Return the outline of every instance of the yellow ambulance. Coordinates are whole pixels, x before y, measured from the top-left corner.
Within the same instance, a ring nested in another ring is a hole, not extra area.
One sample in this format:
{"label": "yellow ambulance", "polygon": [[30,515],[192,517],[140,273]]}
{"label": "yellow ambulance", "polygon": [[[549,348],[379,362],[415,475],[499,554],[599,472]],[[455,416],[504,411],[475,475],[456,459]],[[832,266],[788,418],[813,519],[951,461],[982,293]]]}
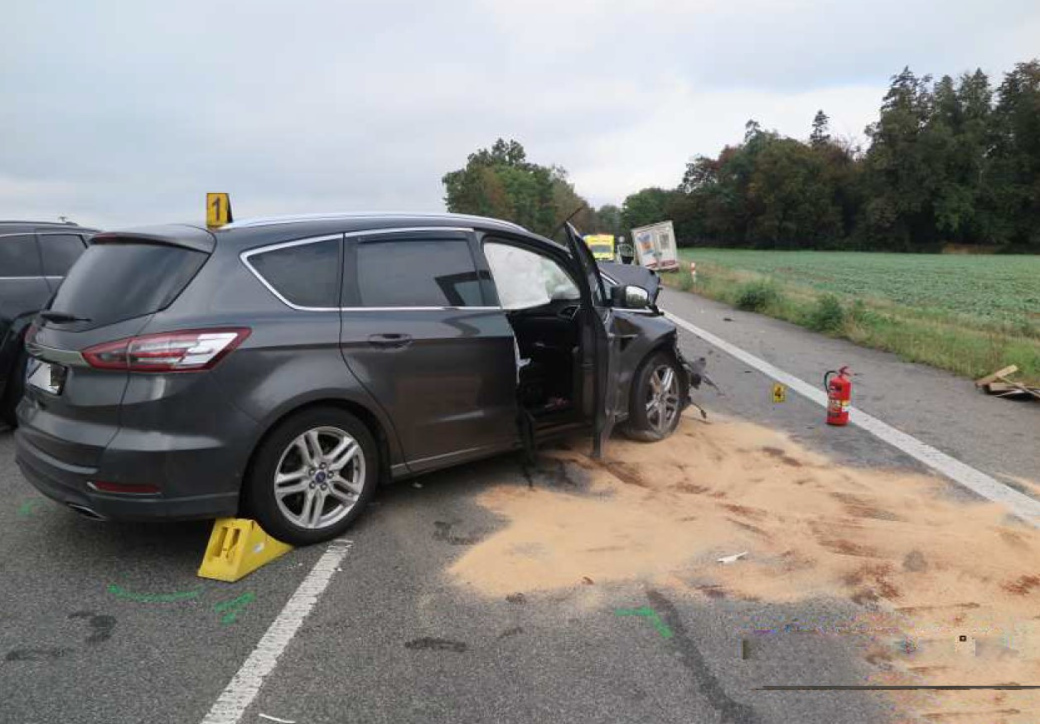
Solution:
{"label": "yellow ambulance", "polygon": [[615,236],[608,234],[588,234],[583,237],[586,244],[591,251],[595,259],[601,261],[614,261],[616,256],[615,249]]}

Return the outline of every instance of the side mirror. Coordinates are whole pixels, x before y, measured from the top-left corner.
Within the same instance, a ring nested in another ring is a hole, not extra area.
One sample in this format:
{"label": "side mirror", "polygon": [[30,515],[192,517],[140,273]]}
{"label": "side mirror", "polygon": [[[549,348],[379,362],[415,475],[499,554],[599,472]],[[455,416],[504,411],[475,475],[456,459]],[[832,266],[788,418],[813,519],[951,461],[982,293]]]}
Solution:
{"label": "side mirror", "polygon": [[643,309],[648,307],[650,303],[650,296],[648,291],[641,287],[634,285],[624,285],[613,288],[614,305],[618,307],[632,309]]}

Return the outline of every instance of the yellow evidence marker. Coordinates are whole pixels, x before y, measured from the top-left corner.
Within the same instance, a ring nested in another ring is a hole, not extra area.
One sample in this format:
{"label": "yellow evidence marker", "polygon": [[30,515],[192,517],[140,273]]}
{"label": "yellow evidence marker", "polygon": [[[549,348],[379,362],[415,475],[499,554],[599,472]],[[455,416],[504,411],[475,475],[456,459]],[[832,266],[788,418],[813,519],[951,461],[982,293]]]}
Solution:
{"label": "yellow evidence marker", "polygon": [[786,386],[778,382],[773,384],[772,390],[773,400],[774,403],[782,403],[786,401]]}
{"label": "yellow evidence marker", "polygon": [[236,582],[250,573],[290,551],[293,547],[269,536],[255,520],[238,518],[223,518],[216,520],[198,573],[199,577],[231,582]]}
{"label": "yellow evidence marker", "polygon": [[976,639],[971,634],[959,634],[955,640],[954,645],[954,651],[963,656],[975,657],[977,652]]}
{"label": "yellow evidence marker", "polygon": [[206,224],[208,228],[217,228],[233,221],[229,195],[228,193],[220,192],[212,192],[206,194]]}

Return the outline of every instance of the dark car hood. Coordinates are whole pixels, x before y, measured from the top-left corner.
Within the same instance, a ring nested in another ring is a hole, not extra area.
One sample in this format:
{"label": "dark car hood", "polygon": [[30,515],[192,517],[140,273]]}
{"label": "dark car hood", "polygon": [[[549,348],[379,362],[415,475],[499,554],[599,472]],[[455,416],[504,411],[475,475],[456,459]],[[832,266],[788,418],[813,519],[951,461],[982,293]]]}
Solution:
{"label": "dark car hood", "polygon": [[649,292],[651,303],[655,304],[660,288],[660,278],[656,272],[640,266],[621,264],[610,262],[600,262],[599,266],[602,272],[621,285],[634,285],[644,288]]}

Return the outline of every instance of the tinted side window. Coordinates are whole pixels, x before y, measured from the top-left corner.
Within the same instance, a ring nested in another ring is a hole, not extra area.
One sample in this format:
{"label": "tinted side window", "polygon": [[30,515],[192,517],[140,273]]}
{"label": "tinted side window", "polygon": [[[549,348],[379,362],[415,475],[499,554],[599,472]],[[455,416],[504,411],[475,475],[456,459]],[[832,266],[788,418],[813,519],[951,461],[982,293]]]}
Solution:
{"label": "tinted side window", "polygon": [[304,307],[339,308],[339,282],[341,241],[337,238],[328,240],[288,247],[253,255],[248,260],[253,267],[280,295],[293,304]]}
{"label": "tinted side window", "polygon": [[0,277],[41,276],[39,258],[34,235],[30,234],[8,236],[0,236]]}
{"label": "tinted side window", "polygon": [[49,276],[63,277],[86,248],[80,236],[71,234],[42,234],[38,236],[43,263],[44,275]]}
{"label": "tinted side window", "polygon": [[404,240],[361,243],[358,247],[357,274],[359,292],[362,304],[367,307],[452,307],[481,306],[482,298],[478,276],[467,242],[462,240]]}

